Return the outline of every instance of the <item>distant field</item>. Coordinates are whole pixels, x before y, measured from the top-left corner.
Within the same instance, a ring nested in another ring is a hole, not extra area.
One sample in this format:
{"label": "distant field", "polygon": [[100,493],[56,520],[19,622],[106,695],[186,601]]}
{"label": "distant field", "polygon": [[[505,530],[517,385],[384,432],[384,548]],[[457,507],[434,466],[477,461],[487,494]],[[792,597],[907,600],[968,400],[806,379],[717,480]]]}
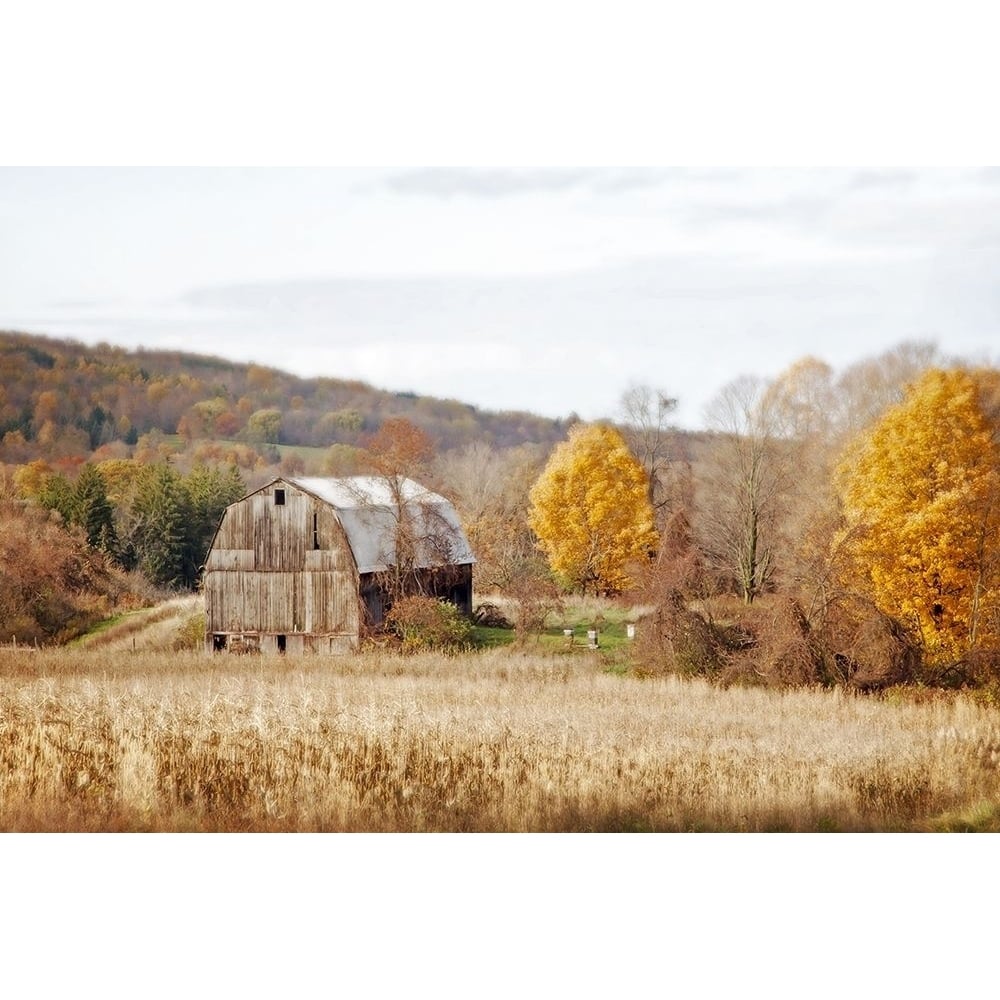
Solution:
{"label": "distant field", "polygon": [[611,672],[604,654],[499,648],[453,657],[372,653],[346,658],[254,658],[96,648],[0,652],[0,830],[325,831],[822,831],[1000,829],[1000,711],[955,695],[896,701],[818,690],[717,689],[704,682]]}
{"label": "distant field", "polygon": [[[320,467],[329,452],[329,447],[321,447],[302,445],[272,444],[265,447],[276,449],[283,459],[289,456],[295,456],[300,458],[309,465]],[[186,443],[180,434],[163,434],[163,441],[176,451],[180,452],[185,448]],[[219,438],[211,438],[212,442],[223,448],[231,448],[245,443],[233,439]]]}

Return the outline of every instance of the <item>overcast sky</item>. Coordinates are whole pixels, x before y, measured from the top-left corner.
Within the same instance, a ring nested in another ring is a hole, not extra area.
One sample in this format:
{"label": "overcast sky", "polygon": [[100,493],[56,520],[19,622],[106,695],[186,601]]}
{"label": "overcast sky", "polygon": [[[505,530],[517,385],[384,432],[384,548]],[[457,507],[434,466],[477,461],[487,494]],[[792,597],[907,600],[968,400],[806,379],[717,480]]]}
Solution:
{"label": "overcast sky", "polygon": [[130,346],[177,348],[280,367],[300,374],[362,379],[380,387],[451,397],[493,409],[524,409],[552,416],[610,417],[629,383],[646,382],[679,398],[678,423],[699,427],[704,405],[726,382],[742,374],[774,375],[802,355],[815,354],[838,368],[909,339],[934,339],[944,351],[997,361],[1000,344],[1000,169],[635,169],[80,168],[0,168],[0,327]]}

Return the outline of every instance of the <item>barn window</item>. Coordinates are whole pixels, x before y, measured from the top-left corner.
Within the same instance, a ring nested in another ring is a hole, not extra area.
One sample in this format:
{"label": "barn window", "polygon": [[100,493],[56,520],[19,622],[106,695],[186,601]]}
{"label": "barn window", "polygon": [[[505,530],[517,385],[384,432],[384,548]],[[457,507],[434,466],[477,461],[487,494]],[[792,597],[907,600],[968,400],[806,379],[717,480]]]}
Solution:
{"label": "barn window", "polygon": [[286,635],[280,633],[277,637],[277,648],[278,652],[282,654],[286,652]]}
{"label": "barn window", "polygon": [[285,505],[285,489],[275,489],[274,494],[274,501],[275,505]]}
{"label": "barn window", "polygon": [[314,512],[313,517],[312,531],[313,533],[313,550],[320,550],[318,527],[318,514]]}

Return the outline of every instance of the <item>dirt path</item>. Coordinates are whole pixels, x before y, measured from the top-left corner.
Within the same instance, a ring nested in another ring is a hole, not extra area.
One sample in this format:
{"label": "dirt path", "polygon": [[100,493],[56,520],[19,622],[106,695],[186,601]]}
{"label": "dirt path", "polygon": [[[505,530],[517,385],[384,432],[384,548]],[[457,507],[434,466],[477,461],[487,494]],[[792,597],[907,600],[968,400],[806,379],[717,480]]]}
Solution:
{"label": "dirt path", "polygon": [[203,611],[203,598],[199,595],[187,595],[182,597],[174,598],[154,607],[130,613],[110,626],[80,639],[75,645],[82,648],[105,649],[109,651],[134,650],[171,650],[180,636],[181,630],[190,625],[192,619]]}

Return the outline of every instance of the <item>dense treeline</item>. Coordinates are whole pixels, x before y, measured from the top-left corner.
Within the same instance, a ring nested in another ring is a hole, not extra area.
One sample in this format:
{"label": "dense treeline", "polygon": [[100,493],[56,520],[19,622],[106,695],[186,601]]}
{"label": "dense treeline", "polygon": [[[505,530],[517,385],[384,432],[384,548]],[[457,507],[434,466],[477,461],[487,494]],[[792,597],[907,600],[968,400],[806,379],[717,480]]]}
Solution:
{"label": "dense treeline", "polygon": [[[647,609],[637,657],[645,670],[676,670],[753,683],[847,683],[864,689],[909,682],[956,686],[1000,683],[1000,371],[944,356],[931,344],[907,344],[838,372],[815,358],[804,358],[772,379],[741,377],[723,388],[709,410],[709,430],[700,435],[680,434],[669,423],[674,400],[649,386],[633,386],[624,396],[617,426],[632,455],[621,456],[620,437],[608,427],[581,428],[553,452],[522,449],[501,455],[479,447],[440,457],[439,481],[458,504],[479,557],[478,586],[499,589],[525,603],[558,601],[560,589],[627,597]],[[632,461],[644,469],[646,489],[636,489]],[[647,541],[650,518],[657,532],[654,543]]]}
{"label": "dense treeline", "polygon": [[21,496],[59,515],[62,523],[79,528],[89,546],[104,553],[113,563],[125,571],[140,570],[148,580],[160,586],[194,588],[217,525],[225,507],[246,494],[246,485],[237,468],[196,467],[185,475],[166,462],[147,466],[125,461],[111,461],[99,465],[85,464],[74,482],[60,473],[44,471],[40,461],[20,468],[13,477]]}
{"label": "dense treeline", "polygon": [[[716,436],[706,444],[659,511],[660,545],[655,563],[637,569],[637,594],[655,605],[655,624],[645,632],[647,664],[757,682],[846,683],[870,689],[908,682],[956,686],[1000,683],[1000,371],[944,356],[930,345],[906,345],[837,374],[825,363],[806,357],[773,380],[739,379],[722,390],[711,412]],[[669,462],[650,473],[663,477]]]}
{"label": "dense treeline", "polygon": [[[280,444],[290,414],[309,412],[304,398],[281,395],[302,381],[274,372],[175,355],[176,371],[137,369],[136,357],[107,348],[138,386],[169,385],[160,402],[177,408],[185,384],[199,400],[179,411],[180,446],[149,430],[132,445],[90,447],[111,425],[123,430],[114,399],[91,395],[73,402],[72,385],[84,392],[87,351],[77,346],[58,356],[37,339],[17,338],[0,352],[0,363],[30,362],[37,373],[63,376],[59,392],[38,387],[20,399],[28,379],[5,380],[2,399],[12,516],[41,518],[49,545],[62,530],[115,571],[173,588],[193,588],[222,508],[277,473],[410,475],[454,500],[476,556],[476,592],[505,594],[520,628],[538,627],[566,589],[626,597],[647,609],[636,657],[643,669],[674,670],[765,683],[847,683],[868,689],[904,682],[962,685],[1000,682],[1000,371],[945,357],[931,344],[908,344],[839,372],[807,356],[773,379],[741,377],[723,388],[708,412],[708,429],[698,435],[679,431],[669,423],[675,400],[648,385],[630,387],[614,424],[571,428],[540,421],[564,440],[540,439],[503,447],[487,434],[447,446],[420,422],[417,399],[411,417],[380,415],[377,429],[342,415],[344,438],[306,458]],[[239,452],[215,439],[231,410],[229,390],[203,397],[211,372],[243,379],[260,391],[247,403]],[[30,443],[41,456],[11,461],[11,451]],[[4,579],[9,607],[20,592]],[[64,450],[75,433],[79,451],[68,458]],[[315,380],[312,399],[322,396],[325,380]],[[541,418],[524,418],[522,431]]]}
{"label": "dense treeline", "polygon": [[442,451],[479,441],[502,448],[529,442],[552,444],[564,435],[565,423],[525,413],[492,413],[461,402],[380,390],[360,382],[327,378],[300,378],[274,369],[179,352],[129,350],[104,344],[91,347],[71,341],[0,332],[0,462],[19,463],[39,458],[88,457],[101,446],[136,447],[145,435],[179,435],[187,446],[200,441],[236,441],[265,459],[275,446],[354,447],[390,417],[405,417],[425,431]]}
{"label": "dense treeline", "polygon": [[239,470],[197,466],[185,475],[166,462],[147,466],[125,461],[84,465],[74,481],[37,461],[18,468],[10,479],[3,478],[0,504],[0,639],[22,642],[66,641],[113,612],[147,603],[169,590],[194,588],[223,509],[247,491]]}

